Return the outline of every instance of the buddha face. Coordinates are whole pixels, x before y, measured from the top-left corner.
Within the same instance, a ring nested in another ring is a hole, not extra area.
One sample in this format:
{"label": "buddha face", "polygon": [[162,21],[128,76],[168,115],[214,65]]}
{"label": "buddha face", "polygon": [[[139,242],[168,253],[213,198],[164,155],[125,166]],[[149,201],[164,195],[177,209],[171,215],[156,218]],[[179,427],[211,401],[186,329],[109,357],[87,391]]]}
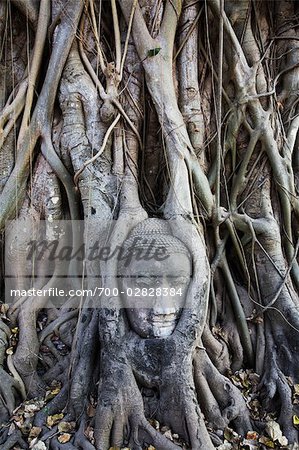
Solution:
{"label": "buddha face", "polygon": [[[162,261],[150,260],[131,261],[130,265],[126,268],[126,272],[121,280],[121,289],[124,293],[124,301],[127,315],[130,326],[138,335],[144,338],[161,338],[166,337],[172,334],[176,326],[185,302],[187,291],[192,273],[192,264],[187,254],[179,253],[171,253],[168,258]],[[126,295],[129,293],[133,295]]]}

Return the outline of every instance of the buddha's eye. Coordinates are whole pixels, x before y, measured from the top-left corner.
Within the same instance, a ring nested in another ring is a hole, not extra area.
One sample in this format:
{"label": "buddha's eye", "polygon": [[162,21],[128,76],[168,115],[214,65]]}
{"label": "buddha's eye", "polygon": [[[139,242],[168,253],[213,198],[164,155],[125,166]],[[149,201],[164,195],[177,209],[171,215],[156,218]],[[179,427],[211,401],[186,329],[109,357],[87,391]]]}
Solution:
{"label": "buddha's eye", "polygon": [[189,284],[190,280],[191,279],[183,276],[179,277],[173,277],[169,280],[170,284],[174,287],[182,287],[182,288]]}
{"label": "buddha's eye", "polygon": [[133,281],[135,281],[135,285],[139,288],[149,288],[153,284],[153,280],[151,278],[147,277],[138,277]]}

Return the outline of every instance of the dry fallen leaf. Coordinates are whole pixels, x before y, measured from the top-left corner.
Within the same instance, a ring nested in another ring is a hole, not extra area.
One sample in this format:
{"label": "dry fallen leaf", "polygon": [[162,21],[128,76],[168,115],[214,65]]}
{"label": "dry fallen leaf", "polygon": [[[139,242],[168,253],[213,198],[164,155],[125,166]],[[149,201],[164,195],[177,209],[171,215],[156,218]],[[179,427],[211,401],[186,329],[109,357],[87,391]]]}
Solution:
{"label": "dry fallen leaf", "polygon": [[168,430],[164,432],[163,435],[172,441],[173,441],[173,437],[171,432],[172,431]]}
{"label": "dry fallen leaf", "polygon": [[0,306],[0,315],[6,316],[6,314],[9,308],[9,305],[7,304],[2,303]]}
{"label": "dry fallen leaf", "polygon": [[87,414],[89,418],[90,416],[90,418],[95,416],[96,412],[96,408],[91,404],[89,404],[87,408]]}
{"label": "dry fallen leaf", "polygon": [[44,405],[44,401],[35,400],[31,401],[25,402],[24,407],[24,416],[27,417],[31,417],[35,413],[41,409]]}
{"label": "dry fallen leaf", "polygon": [[47,450],[47,448],[44,442],[42,441],[37,441],[36,444],[33,445],[32,450]]}
{"label": "dry fallen leaf", "polygon": [[47,417],[47,424],[49,427],[53,427],[52,426],[57,424],[64,416],[62,413],[61,414],[57,414],[50,416]]}
{"label": "dry fallen leaf", "polygon": [[54,398],[61,390],[61,385],[59,384],[55,384],[51,389],[46,391],[46,395],[45,400],[48,401]]}
{"label": "dry fallen leaf", "polygon": [[76,423],[74,422],[67,422],[61,421],[58,425],[58,431],[61,432],[69,432],[74,430],[75,428]]}
{"label": "dry fallen leaf", "polygon": [[60,392],[61,388],[59,387],[57,387],[53,389],[52,388],[51,393],[52,395],[56,395]]}
{"label": "dry fallen leaf", "polygon": [[153,419],[150,419],[148,420],[151,425],[157,430],[161,429],[160,428],[160,424],[157,420]]}
{"label": "dry fallen leaf", "polygon": [[289,443],[288,442],[285,436],[283,436],[280,426],[276,421],[272,420],[271,420],[267,423],[266,427],[266,431],[273,441],[277,441],[282,445],[286,445]]}
{"label": "dry fallen leaf", "polygon": [[37,427],[35,426],[31,428],[29,435],[30,438],[34,438],[38,437],[41,432],[41,427]]}
{"label": "dry fallen leaf", "polygon": [[217,450],[232,450],[233,448],[232,444],[231,444],[227,442],[224,443],[217,447]]}
{"label": "dry fallen leaf", "polygon": [[275,444],[274,443],[271,439],[264,436],[263,436],[261,437],[260,437],[258,442],[262,444],[263,444],[269,448],[275,448]]}
{"label": "dry fallen leaf", "polygon": [[68,433],[64,433],[62,434],[58,437],[58,441],[63,444],[69,442],[72,436],[72,435]]}
{"label": "dry fallen leaf", "polygon": [[87,426],[87,427],[84,432],[84,435],[92,442],[90,443],[94,443],[94,430],[91,426]]}
{"label": "dry fallen leaf", "polygon": [[227,427],[224,431],[224,437],[228,442],[233,443],[238,443],[240,439],[239,440],[239,435],[234,431],[231,428]]}
{"label": "dry fallen leaf", "polygon": [[246,439],[251,440],[257,440],[258,438],[258,433],[255,431],[248,431],[246,435]]}

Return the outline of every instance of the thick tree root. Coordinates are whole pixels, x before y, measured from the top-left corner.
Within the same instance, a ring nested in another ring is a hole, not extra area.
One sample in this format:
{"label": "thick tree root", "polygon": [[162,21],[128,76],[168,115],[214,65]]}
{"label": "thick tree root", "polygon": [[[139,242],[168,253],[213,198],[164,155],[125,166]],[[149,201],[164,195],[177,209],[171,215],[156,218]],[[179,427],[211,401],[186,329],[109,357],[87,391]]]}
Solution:
{"label": "thick tree root", "polygon": [[84,450],[95,450],[95,448],[88,440],[84,434],[85,429],[86,425],[86,418],[84,414],[84,417],[81,419],[79,428],[75,435],[74,440],[74,444],[76,449],[80,448]]}
{"label": "thick tree root", "polygon": [[[266,360],[264,374],[261,381],[260,386],[262,389],[262,394],[265,398],[265,405],[270,411],[273,407],[276,411],[280,406],[280,412],[278,420],[281,426],[284,435],[286,436],[290,443],[294,443],[298,442],[298,432],[293,425],[293,416],[299,414],[299,409],[298,405],[293,405],[292,400],[292,390],[289,384],[286,376],[279,367],[277,363],[277,357],[274,346],[271,349],[271,353]],[[280,405],[278,407],[277,398],[278,396]]]}
{"label": "thick tree root", "polygon": [[214,429],[225,428],[232,422],[234,427],[239,434],[244,435],[252,428],[247,407],[243,398],[239,390],[233,385],[229,379],[219,373],[217,369],[213,365],[205,351],[197,350],[194,357],[194,375],[197,392],[199,399],[199,403],[202,407],[206,419]]}
{"label": "thick tree root", "polygon": [[[9,339],[11,334],[10,330],[6,324],[0,319],[0,378],[1,382],[0,389],[0,424],[6,422],[9,418],[16,406],[17,400],[22,397],[24,398],[25,393],[22,385],[22,381],[17,375],[12,366],[11,361],[8,368],[11,372],[12,376],[5,371],[3,367],[6,354],[5,353],[6,349],[9,344]],[[11,358],[11,355],[8,356]]]}
{"label": "thick tree root", "polygon": [[97,450],[107,450],[112,446],[119,447],[125,444],[131,448],[138,449],[142,448],[142,444],[139,440],[139,430],[145,431],[154,447],[161,450],[174,450],[179,448],[169,440],[154,429],[147,421],[144,415],[143,400],[130,367],[120,361],[108,361],[107,365],[105,364],[105,372],[106,376],[102,376],[99,388],[99,394],[97,410],[95,420],[95,437]]}
{"label": "thick tree root", "polygon": [[17,394],[21,392],[20,383],[7,373],[6,373],[4,369],[0,368],[0,378],[1,382],[0,391],[0,424],[6,422],[9,418],[16,406],[19,399],[20,401],[20,396]]}
{"label": "thick tree root", "polygon": [[96,342],[97,338],[98,315],[93,311],[84,311],[82,315],[77,338],[79,343],[77,348],[75,349],[74,356],[72,363],[75,369],[72,375],[70,394],[69,411],[73,414],[76,419],[82,415],[82,410],[84,407],[90,386],[90,382],[92,377],[92,373],[94,369],[93,364],[95,352],[95,347],[94,342]]}

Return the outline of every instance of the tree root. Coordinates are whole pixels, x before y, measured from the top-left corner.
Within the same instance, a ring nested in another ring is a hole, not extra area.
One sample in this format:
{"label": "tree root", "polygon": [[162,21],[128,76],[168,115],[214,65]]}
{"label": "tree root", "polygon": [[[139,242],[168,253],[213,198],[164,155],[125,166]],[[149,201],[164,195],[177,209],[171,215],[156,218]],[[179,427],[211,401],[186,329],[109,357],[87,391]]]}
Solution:
{"label": "tree root", "polygon": [[[153,428],[145,418],[146,417],[142,417],[139,426],[144,429],[151,439],[154,446],[157,450],[175,450],[180,448],[165,437],[165,436],[161,434]],[[135,426],[137,425],[136,423]]]}
{"label": "tree root", "polygon": [[29,447],[28,446],[27,443],[23,440],[21,432],[22,431],[16,430],[9,436],[8,436],[4,444],[0,445],[0,450],[9,450],[13,448],[16,444],[19,444],[21,448],[25,449]]}
{"label": "tree root", "polygon": [[67,322],[76,316],[77,316],[78,312],[77,310],[73,310],[71,311],[67,311],[62,314],[53,321],[46,326],[40,333],[39,336],[39,340],[41,344],[46,338],[48,336],[54,332],[57,334],[60,327],[61,326],[66,322]]}
{"label": "tree root", "polygon": [[69,366],[70,362],[70,356],[68,355],[59,361],[54,365],[44,374],[42,378],[44,382],[49,383],[54,380],[58,381],[63,380],[65,379],[67,375],[66,371]]}
{"label": "tree root", "polygon": [[157,449],[164,450],[176,450],[178,447],[154,429],[147,421],[144,414],[143,400],[131,369],[127,364],[124,364],[120,361],[109,361],[109,355],[108,360],[103,363],[103,372],[100,381],[99,389],[98,404],[95,419],[95,438],[97,450],[108,450],[111,445],[117,447],[128,444],[129,448],[141,449],[143,444],[139,442],[139,434],[140,430],[145,431],[152,443]]}
{"label": "tree root", "polygon": [[9,418],[16,406],[18,397],[17,393],[20,392],[20,386],[18,382],[1,368],[0,369],[0,377],[1,381],[0,394],[0,404],[1,408],[0,417],[0,423],[6,422]]}
{"label": "tree root", "polygon": [[292,403],[292,391],[289,385],[285,376],[277,366],[275,367],[271,367],[271,373],[268,372],[263,379],[262,383],[263,383],[265,388],[264,393],[268,405],[270,405],[270,401],[274,398],[275,394],[278,394],[281,404],[280,414],[278,421],[281,425],[284,434],[288,439],[290,443],[294,443],[298,441],[298,431],[293,427],[293,423],[292,419],[293,415],[298,413]]}
{"label": "tree root", "polygon": [[8,355],[7,360],[7,365],[9,370],[13,376],[19,388],[19,391],[23,400],[25,400],[26,396],[26,393],[25,386],[21,377],[20,377],[13,364],[11,355]]}
{"label": "tree root", "polygon": [[298,442],[298,431],[293,426],[293,415],[298,415],[299,411],[298,405],[292,405],[292,390],[285,375],[278,366],[276,353],[273,345],[271,352],[271,357],[269,354],[265,361],[265,365],[264,376],[263,376],[259,387],[262,388],[262,396],[265,397],[265,404],[267,409],[271,409],[271,403],[273,400],[273,405],[277,411],[277,402],[274,402],[275,396],[278,395],[280,404],[280,412],[278,420],[281,426],[284,435],[286,436],[290,443]]}
{"label": "tree root", "polygon": [[207,352],[213,363],[222,374],[227,373],[230,368],[230,363],[228,350],[226,344],[215,338],[210,329],[208,325],[206,325],[203,332],[202,337],[203,344]]}
{"label": "tree root", "polygon": [[66,384],[61,390],[57,396],[55,397],[44,407],[35,415],[34,422],[34,426],[41,427],[46,423],[46,420],[48,416],[58,412],[62,411],[63,409],[66,405],[68,398],[68,387]]}
{"label": "tree root", "polygon": [[170,352],[171,348],[167,346],[169,353],[177,355],[170,363],[166,356],[163,362],[161,383],[159,386],[159,399],[157,411],[155,415],[159,422],[168,426],[175,432],[193,449],[209,450],[214,449],[208,432],[206,426],[202,412],[198,403],[192,370],[192,356],[190,351],[188,356],[182,356],[179,350]]}
{"label": "tree root", "polygon": [[248,430],[252,429],[248,410],[244,400],[239,390],[231,383],[229,379],[220,374],[214,366],[205,352],[197,350],[193,360],[194,364],[194,377],[200,404],[202,406],[205,417],[214,429],[224,428],[233,422],[234,426],[239,434],[245,435]]}
{"label": "tree root", "polygon": [[52,450],[77,450],[78,448],[79,447],[75,446],[70,442],[65,443],[63,444],[59,442],[57,437],[54,437],[51,441],[49,447]]}
{"label": "tree root", "polygon": [[95,447],[89,442],[84,433],[86,425],[86,415],[84,415],[81,420],[79,428],[75,435],[74,440],[75,447],[76,449],[81,448],[84,450],[95,450]]}
{"label": "tree root", "polygon": [[1,382],[0,391],[0,424],[8,420],[9,417],[12,413],[15,408],[17,399],[21,396],[24,400],[25,394],[22,381],[18,375],[13,369],[10,359],[12,355],[8,355],[8,368],[11,372],[13,376],[9,375],[4,369],[3,366],[5,358],[5,351],[8,346],[9,339],[11,334],[9,327],[0,319],[0,378]]}
{"label": "tree root", "polygon": [[[79,343],[79,348],[74,350],[75,354],[72,363],[77,370],[72,374],[69,409],[74,415],[76,418],[81,417],[83,405],[85,404],[92,376],[92,366],[94,358],[95,348],[94,343],[97,339],[98,316],[93,309],[92,313],[89,311],[83,313],[82,320],[80,324],[80,332],[77,338]],[[84,317],[87,319],[85,323]]]}
{"label": "tree root", "polygon": [[36,371],[39,349],[39,343],[36,331],[36,311],[34,306],[29,304],[26,308],[22,308],[19,314],[20,339],[16,352],[13,357],[13,364],[24,382],[29,396],[36,397],[43,396],[45,389],[45,387],[42,381],[39,377]]}

